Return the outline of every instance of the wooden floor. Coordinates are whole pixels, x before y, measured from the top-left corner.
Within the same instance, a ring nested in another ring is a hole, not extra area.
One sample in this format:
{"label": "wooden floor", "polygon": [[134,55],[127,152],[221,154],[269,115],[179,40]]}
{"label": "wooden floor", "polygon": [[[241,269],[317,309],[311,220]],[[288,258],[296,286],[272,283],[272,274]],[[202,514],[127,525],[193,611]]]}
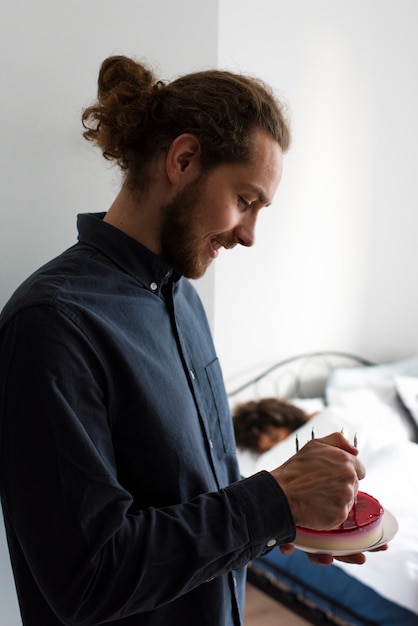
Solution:
{"label": "wooden floor", "polygon": [[309,622],[296,615],[280,604],[259,590],[251,584],[247,584],[244,626],[309,626]]}

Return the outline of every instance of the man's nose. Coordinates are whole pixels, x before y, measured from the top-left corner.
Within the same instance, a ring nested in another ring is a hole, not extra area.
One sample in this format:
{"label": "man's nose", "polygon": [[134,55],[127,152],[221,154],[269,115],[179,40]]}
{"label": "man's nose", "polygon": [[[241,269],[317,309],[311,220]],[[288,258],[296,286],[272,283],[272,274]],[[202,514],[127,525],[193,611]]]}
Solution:
{"label": "man's nose", "polygon": [[237,242],[241,245],[248,247],[254,245],[255,241],[255,235],[257,216],[248,213],[243,218],[240,224],[236,227],[235,232]]}

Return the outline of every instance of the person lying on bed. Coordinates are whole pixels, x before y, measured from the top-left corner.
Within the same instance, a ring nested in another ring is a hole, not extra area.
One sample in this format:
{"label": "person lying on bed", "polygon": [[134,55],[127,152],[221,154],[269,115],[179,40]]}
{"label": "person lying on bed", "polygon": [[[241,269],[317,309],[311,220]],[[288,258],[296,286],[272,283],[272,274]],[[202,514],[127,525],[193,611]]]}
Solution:
{"label": "person lying on bed", "polygon": [[267,451],[286,438],[292,432],[307,422],[315,414],[308,414],[300,408],[283,399],[275,397],[269,397],[258,400],[251,400],[236,406],[233,411],[233,423],[237,447],[243,449],[248,449],[254,453],[259,454]]}

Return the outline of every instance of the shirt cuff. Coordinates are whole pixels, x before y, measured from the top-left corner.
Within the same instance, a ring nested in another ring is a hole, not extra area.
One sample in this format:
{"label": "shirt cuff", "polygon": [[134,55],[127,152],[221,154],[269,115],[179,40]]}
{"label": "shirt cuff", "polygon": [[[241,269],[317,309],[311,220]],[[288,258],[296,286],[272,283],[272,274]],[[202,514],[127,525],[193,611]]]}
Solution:
{"label": "shirt cuff", "polygon": [[277,481],[266,471],[261,471],[254,475],[231,485],[227,488],[240,503],[243,509],[247,520],[248,530],[251,542],[252,558],[256,558],[270,549],[276,546],[294,541],[296,533],[296,528],[287,498]]}

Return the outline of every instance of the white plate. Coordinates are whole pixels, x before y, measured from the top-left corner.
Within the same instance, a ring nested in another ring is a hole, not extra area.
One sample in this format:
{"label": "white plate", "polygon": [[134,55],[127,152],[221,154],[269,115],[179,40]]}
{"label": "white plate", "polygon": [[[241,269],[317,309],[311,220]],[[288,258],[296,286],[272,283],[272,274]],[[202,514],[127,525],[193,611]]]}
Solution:
{"label": "white plate", "polygon": [[327,550],[300,545],[295,543],[293,544],[296,549],[309,553],[316,554],[331,554],[334,556],[345,556],[357,553],[358,552],[363,552],[373,550],[389,542],[396,534],[398,530],[398,523],[392,512],[391,514],[386,508],[383,515],[383,533],[381,539],[377,542],[365,548],[361,548],[357,549],[353,548],[349,550]]}

